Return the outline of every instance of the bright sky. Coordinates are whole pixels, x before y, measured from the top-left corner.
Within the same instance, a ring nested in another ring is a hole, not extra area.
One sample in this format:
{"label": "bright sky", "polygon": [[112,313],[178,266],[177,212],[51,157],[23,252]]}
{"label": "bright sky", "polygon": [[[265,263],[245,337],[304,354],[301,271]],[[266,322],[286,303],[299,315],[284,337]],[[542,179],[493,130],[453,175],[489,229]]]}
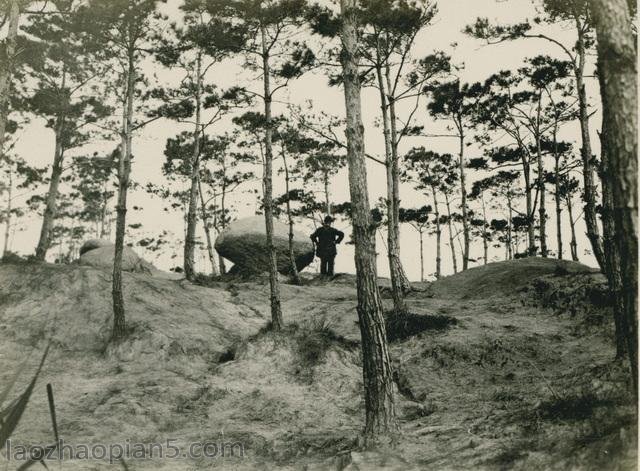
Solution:
{"label": "bright sky", "polygon": [[[418,59],[437,50],[443,50],[453,56],[455,62],[464,64],[463,81],[480,81],[499,70],[519,68],[526,57],[543,54],[561,57],[560,49],[542,40],[521,40],[517,42],[488,46],[463,34],[461,30],[479,16],[506,23],[519,21],[534,14],[534,6],[530,0],[450,0],[438,2],[439,12],[433,24],[418,37],[413,57]],[[165,230],[174,232],[176,238],[175,251],[169,249],[160,256],[145,253],[141,247],[135,249],[163,269],[182,264],[179,242],[183,232],[182,214],[178,212],[165,213],[166,203],[139,190],[130,195],[129,206],[141,206],[143,210],[129,213],[129,222],[142,222],[144,235],[153,236]],[[166,138],[174,136],[182,128],[174,122],[159,121],[150,125],[137,135],[134,141],[133,179],[143,184],[148,182],[163,183],[161,169]],[[277,96],[276,113],[286,111],[285,102],[301,105],[312,99],[315,112],[323,111],[340,116],[344,116],[344,100],[341,89],[328,87],[326,75],[317,72],[305,75]],[[15,151],[32,164],[40,166],[50,165],[53,153],[53,132],[37,120],[24,131]],[[374,124],[380,111],[377,90],[367,89],[363,93],[363,112],[367,153],[381,156],[384,151],[382,133]],[[34,253],[41,222],[38,215],[33,214],[22,219],[10,239],[11,248],[21,254]],[[403,226],[401,232],[402,261],[410,279],[417,280],[421,274],[417,232],[409,226]],[[223,88],[239,83],[246,84],[247,74],[234,64],[228,63],[212,68],[207,80]],[[401,154],[414,146],[423,146],[434,151],[456,153],[456,139],[411,137],[404,140],[401,146]],[[381,165],[368,161],[369,196],[373,203],[385,195],[385,172]],[[409,184],[403,184],[401,191],[402,206],[415,207],[430,204],[430,200],[413,190]],[[416,123],[424,125],[427,133],[437,133],[445,130],[446,123],[433,121],[426,113],[426,102],[422,101]],[[336,271],[354,272],[353,246],[343,245],[336,262]],[[239,192],[235,199],[238,217],[253,215],[255,210],[255,197]],[[332,186],[333,200],[337,202],[348,200],[347,172],[337,174]],[[596,265],[590,254],[582,220],[578,224],[578,244],[581,261],[591,265]],[[435,271],[435,238],[429,237],[425,245],[425,273],[430,274]],[[548,245],[555,250],[555,227],[552,194],[549,200]],[[575,141],[579,148],[579,130],[577,122],[564,127],[562,138]],[[145,73],[156,72],[162,81],[175,80],[176,76],[160,70],[159,65],[145,63]],[[382,239],[379,239],[378,273],[384,277],[388,272]],[[591,78],[586,85],[594,110],[599,106],[597,83]],[[572,31],[555,26],[549,33],[571,45]],[[448,246],[443,245],[443,269],[446,274],[452,272]],[[596,131],[601,119],[596,112],[591,122],[594,149],[598,149]],[[201,271],[209,271],[206,250],[197,255]],[[472,258],[482,257],[482,241],[477,239],[472,248]],[[283,177],[275,173],[275,194],[283,193]],[[504,258],[504,249],[490,248],[491,260]],[[568,257],[569,229],[565,220],[565,257]],[[222,133],[229,129],[228,123],[222,123],[210,133]],[[167,12],[175,16],[177,0],[170,0]],[[468,157],[480,156],[480,152],[472,146],[468,150]],[[348,222],[338,221],[335,226],[349,232]],[[300,224],[296,229],[310,233],[311,227]],[[112,149],[116,143],[100,144],[106,149]],[[204,243],[204,232],[199,226],[198,235]],[[475,177],[471,175],[468,190]],[[57,247],[50,251],[55,256]]]}

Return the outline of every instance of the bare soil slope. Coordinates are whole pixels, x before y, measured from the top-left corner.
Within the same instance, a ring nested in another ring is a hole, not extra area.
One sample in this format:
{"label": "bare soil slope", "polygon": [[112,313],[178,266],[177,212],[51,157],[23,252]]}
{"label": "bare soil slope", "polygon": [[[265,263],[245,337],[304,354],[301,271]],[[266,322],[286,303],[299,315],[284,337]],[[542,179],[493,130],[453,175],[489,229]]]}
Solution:
{"label": "bare soil slope", "polygon": [[[269,317],[267,284],[218,282],[206,287],[139,274],[125,274],[127,313],[131,332],[128,341],[115,348],[107,343],[111,322],[110,274],[90,267],[29,264],[0,266],[0,385],[5,384],[18,368],[23,372],[10,397],[15,398],[30,379],[46,342],[52,340],[52,349],[35,392],[13,439],[20,444],[51,443],[52,435],[44,385],[51,382],[55,391],[60,435],[69,443],[163,442],[174,437],[177,445],[206,441],[243,442],[245,456],[168,460],[127,460],[127,469],[435,469],[518,469],[632,469],[635,464],[633,412],[625,365],[614,359],[611,316],[602,276],[579,264],[527,258],[478,268],[418,288],[408,299],[414,314],[427,315],[421,329],[398,332],[390,350],[397,374],[398,402],[402,433],[395,448],[364,453],[352,451],[363,420],[362,385],[353,276],[339,276],[330,283],[308,278],[306,286],[282,286],[286,331],[277,335],[264,330]],[[119,469],[105,462],[66,461],[61,469]]]}

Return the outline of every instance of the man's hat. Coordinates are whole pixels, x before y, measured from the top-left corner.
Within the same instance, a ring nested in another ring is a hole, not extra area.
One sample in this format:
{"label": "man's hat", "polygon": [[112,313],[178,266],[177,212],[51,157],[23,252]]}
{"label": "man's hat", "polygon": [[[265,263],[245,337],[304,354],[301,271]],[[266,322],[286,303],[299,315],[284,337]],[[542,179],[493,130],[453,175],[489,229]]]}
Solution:
{"label": "man's hat", "polygon": [[328,215],[324,218],[324,223],[331,223],[335,221],[335,220],[332,216]]}

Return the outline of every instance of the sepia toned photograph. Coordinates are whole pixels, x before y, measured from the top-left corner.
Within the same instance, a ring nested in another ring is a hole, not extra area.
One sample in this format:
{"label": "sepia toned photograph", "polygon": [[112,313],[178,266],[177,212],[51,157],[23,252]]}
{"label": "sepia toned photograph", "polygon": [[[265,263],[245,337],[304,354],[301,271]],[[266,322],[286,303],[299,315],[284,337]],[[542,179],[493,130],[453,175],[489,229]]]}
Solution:
{"label": "sepia toned photograph", "polygon": [[638,467],[638,12],[635,0],[0,0],[0,471],[55,470],[522,471],[635,471]]}

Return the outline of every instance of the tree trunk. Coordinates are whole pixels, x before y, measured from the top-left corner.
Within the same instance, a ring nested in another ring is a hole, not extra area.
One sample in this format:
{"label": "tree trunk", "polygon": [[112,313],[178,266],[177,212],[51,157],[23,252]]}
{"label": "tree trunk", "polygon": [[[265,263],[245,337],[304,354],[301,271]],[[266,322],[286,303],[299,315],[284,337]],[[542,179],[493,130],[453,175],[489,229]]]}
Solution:
{"label": "tree trunk", "polygon": [[489,249],[488,245],[489,239],[488,241],[489,235],[487,229],[487,222],[486,207],[484,197],[484,191],[481,195],[481,199],[483,216],[483,229],[482,233],[483,241],[483,257],[484,265],[488,265],[488,249]]}
{"label": "tree trunk", "polygon": [[627,349],[630,361],[631,373],[637,403],[638,382],[637,375],[638,241],[637,213],[638,209],[637,162],[637,53],[635,36],[632,26],[632,18],[628,2],[624,0],[592,0],[591,5],[595,19],[598,44],[598,55],[604,72],[603,97],[603,120],[607,123],[605,141],[607,148],[607,165],[613,197],[615,221],[615,237],[619,252],[626,326]]}
{"label": "tree trunk", "polygon": [[291,206],[289,198],[290,187],[289,180],[289,171],[286,158],[286,154],[283,149],[282,154],[285,176],[285,190],[287,195],[286,204],[286,208],[289,231],[288,234],[288,247],[291,276],[294,284],[298,285],[302,284],[296,264],[294,252],[294,223],[291,211]]}
{"label": "tree trunk", "polygon": [[448,195],[445,192],[445,200],[447,211],[448,218],[447,223],[448,225],[449,243],[451,249],[453,270],[454,270],[454,274],[458,272],[457,261],[455,246],[453,237],[452,218],[449,199]]}
{"label": "tree trunk", "polygon": [[323,178],[324,190],[325,198],[326,214],[330,216],[332,215],[332,209],[330,196],[329,183],[329,177],[328,172],[325,171],[324,174]]}
{"label": "tree trunk", "polygon": [[[220,207],[222,218],[220,225],[222,231],[226,228],[226,192],[227,188],[226,177],[226,154],[223,154],[222,166],[223,170],[222,181],[222,190]],[[223,275],[227,273],[225,260],[222,256],[218,256],[220,273]]]}
{"label": "tree trunk", "polygon": [[342,16],[341,35],[343,48],[341,56],[343,72],[346,113],[346,128],[349,181],[352,209],[353,236],[355,244],[355,257],[358,305],[357,309],[362,340],[362,352],[365,410],[366,418],[364,431],[365,447],[375,447],[377,443],[388,440],[390,435],[398,430],[393,393],[393,380],[387,345],[386,332],[382,304],[377,284],[375,238],[375,227],[371,218],[368,194],[361,107],[358,50],[357,21],[357,5],[355,0],[341,0],[341,10]]}
{"label": "tree trunk", "polygon": [[215,259],[214,248],[211,235],[211,229],[209,225],[209,218],[206,211],[206,205],[204,200],[204,196],[202,190],[200,176],[198,173],[197,180],[198,188],[198,192],[200,199],[201,217],[203,222],[203,226],[206,238],[207,244],[207,250],[208,256],[210,263],[212,272],[212,276],[218,276],[218,271],[216,265]]}
{"label": "tree trunk", "polygon": [[196,103],[195,114],[195,126],[193,134],[194,144],[190,163],[191,165],[189,201],[187,216],[187,224],[184,247],[183,261],[185,276],[188,281],[194,281],[196,275],[195,266],[195,254],[198,198],[199,163],[200,157],[201,123],[202,78],[202,63],[201,54],[198,53],[196,61],[196,84],[195,99]]}
{"label": "tree trunk", "polygon": [[581,154],[583,166],[584,196],[584,215],[587,233],[594,255],[601,269],[606,271],[602,241],[599,232],[596,209],[597,205],[597,189],[594,174],[594,157],[592,153],[589,125],[589,114],[587,96],[584,81],[584,72],[586,52],[583,35],[578,24],[578,38],[577,45],[578,63],[575,69],[579,108],[579,119],[582,141]]}
{"label": "tree trunk", "polygon": [[433,200],[434,204],[434,210],[436,226],[436,277],[438,280],[441,276],[441,235],[442,233],[440,221],[440,216],[436,188],[432,187]]}
{"label": "tree trunk", "polygon": [[[393,156],[389,118],[389,107],[383,79],[381,63],[376,65],[376,72],[380,96],[385,148],[385,163],[386,173],[387,195],[386,201],[387,207],[387,252],[391,282],[391,289],[395,312],[402,312],[406,311],[406,305],[404,299],[402,276],[403,271],[399,260],[398,233],[395,229],[396,220],[395,217],[396,210],[395,206],[396,202],[394,187],[393,162]],[[380,57],[380,53],[378,53],[378,60]]]}
{"label": "tree trunk", "polygon": [[261,24],[261,32],[262,48],[265,122],[265,160],[263,180],[264,192],[264,206],[267,248],[269,257],[270,299],[272,322],[272,329],[279,332],[283,326],[283,319],[281,306],[277,264],[277,256],[273,238],[273,222],[272,177],[273,152],[272,145],[272,121],[271,110],[272,98],[271,93],[269,55],[266,43],[266,28]]}
{"label": "tree trunk", "polygon": [[9,241],[10,235],[12,214],[13,184],[13,168],[11,163],[9,167],[8,180],[8,193],[6,209],[5,222],[5,228],[3,249],[2,258],[6,255],[9,249]]}
{"label": "tree trunk", "polygon": [[507,200],[509,214],[508,218],[507,239],[508,245],[507,252],[507,256],[509,260],[513,260],[513,207],[512,202],[510,197],[508,197]]}
{"label": "tree trunk", "polygon": [[421,275],[420,281],[423,282],[425,281],[424,272],[424,250],[423,231],[421,228],[419,231],[419,239],[420,261],[420,277]]}
{"label": "tree trunk", "polygon": [[57,199],[59,191],[59,185],[62,177],[64,152],[62,145],[62,118],[58,116],[58,122],[55,133],[55,148],[49,187],[46,198],[46,204],[39,239],[36,250],[35,256],[37,260],[44,261],[51,242],[51,231],[57,215]]}
{"label": "tree trunk", "polygon": [[16,51],[17,39],[20,16],[20,11],[19,0],[9,0],[8,26],[7,35],[5,39],[5,47],[4,56],[6,63],[6,67],[0,67],[0,156],[4,151],[4,147],[5,137],[10,105],[11,76],[13,71],[13,62]]}
{"label": "tree trunk", "polygon": [[577,244],[577,240],[575,226],[575,220],[573,214],[573,207],[571,195],[567,195],[566,200],[567,208],[569,217],[571,236],[570,248],[573,261],[579,261]]}
{"label": "tree trunk", "polygon": [[535,256],[537,249],[535,241],[535,225],[534,208],[532,194],[531,176],[530,173],[531,169],[529,163],[526,161],[527,157],[523,155],[522,159],[523,169],[523,174],[525,185],[525,194],[527,218],[528,250],[527,248],[528,256]]}
{"label": "tree trunk", "polygon": [[99,238],[108,239],[109,237],[107,230],[107,221],[108,201],[109,199],[107,193],[106,187],[106,183],[103,183],[102,196],[101,212],[100,227],[100,233]]}
{"label": "tree trunk", "polygon": [[[626,348],[626,334],[628,330],[624,313],[624,294],[622,288],[622,280],[620,254],[615,239],[615,229],[614,210],[615,204],[611,185],[612,179],[612,172],[608,161],[606,137],[608,132],[607,124],[603,119],[601,138],[601,151],[603,207],[601,213],[603,228],[603,246],[605,257],[607,278],[613,306],[616,341],[616,358],[623,358]],[[603,71],[601,67],[597,74],[602,83]]]}
{"label": "tree trunk", "polygon": [[560,176],[560,157],[557,148],[557,132],[558,124],[556,120],[553,133],[554,162],[555,160],[554,170],[555,192],[556,229],[557,243],[557,258],[561,260],[563,259],[563,250],[562,227],[561,187]]}
{"label": "tree trunk", "polygon": [[[610,294],[613,301],[613,307],[616,341],[616,358],[623,358],[626,350],[626,334],[628,330],[624,312],[624,294],[622,290],[622,280],[620,256],[615,237],[615,225],[614,210],[615,204],[612,187],[613,175],[607,154],[609,146],[606,140],[609,132],[607,120],[603,119],[600,137],[601,143],[601,177],[603,198],[601,215],[603,230],[603,247],[605,256],[606,270]],[[606,108],[605,80],[606,68],[601,58],[597,63],[597,74],[599,81],[603,108]]]}
{"label": "tree trunk", "polygon": [[122,261],[126,226],[127,194],[130,180],[131,164],[133,107],[135,92],[136,75],[135,60],[135,50],[131,46],[128,55],[128,67],[126,79],[126,97],[123,109],[123,119],[121,139],[121,146],[118,165],[118,196],[116,210],[117,214],[116,225],[114,263],[113,268],[112,293],[114,317],[113,340],[117,341],[124,338],[126,331],[125,308],[122,284]]}
{"label": "tree trunk", "polygon": [[[392,185],[392,210],[393,222],[391,227],[393,236],[393,244],[389,244],[389,250],[392,255],[392,273],[395,272],[395,277],[399,288],[402,294],[411,291],[412,288],[401,262],[400,249],[400,220],[399,216],[400,202],[399,192],[400,186],[399,156],[398,149],[399,138],[397,132],[397,121],[395,105],[395,98],[393,94],[389,63],[386,60],[385,67],[385,72],[387,87],[387,97],[389,111],[391,154],[391,165],[390,174]],[[398,308],[404,309],[404,298]]]}
{"label": "tree trunk", "polygon": [[541,111],[542,93],[540,90],[538,98],[536,122],[536,135],[537,173],[537,185],[539,196],[539,227],[540,249],[542,257],[548,257],[548,253],[546,231],[546,197],[545,192],[546,188],[545,183],[543,156],[541,146],[541,138],[542,138],[540,130],[541,122]]}
{"label": "tree trunk", "polygon": [[462,128],[462,123],[460,119],[458,122],[459,138],[459,174],[460,180],[461,202],[464,247],[463,252],[463,271],[468,269],[470,250],[470,231],[469,227],[466,188],[466,180],[464,168],[464,134]]}

